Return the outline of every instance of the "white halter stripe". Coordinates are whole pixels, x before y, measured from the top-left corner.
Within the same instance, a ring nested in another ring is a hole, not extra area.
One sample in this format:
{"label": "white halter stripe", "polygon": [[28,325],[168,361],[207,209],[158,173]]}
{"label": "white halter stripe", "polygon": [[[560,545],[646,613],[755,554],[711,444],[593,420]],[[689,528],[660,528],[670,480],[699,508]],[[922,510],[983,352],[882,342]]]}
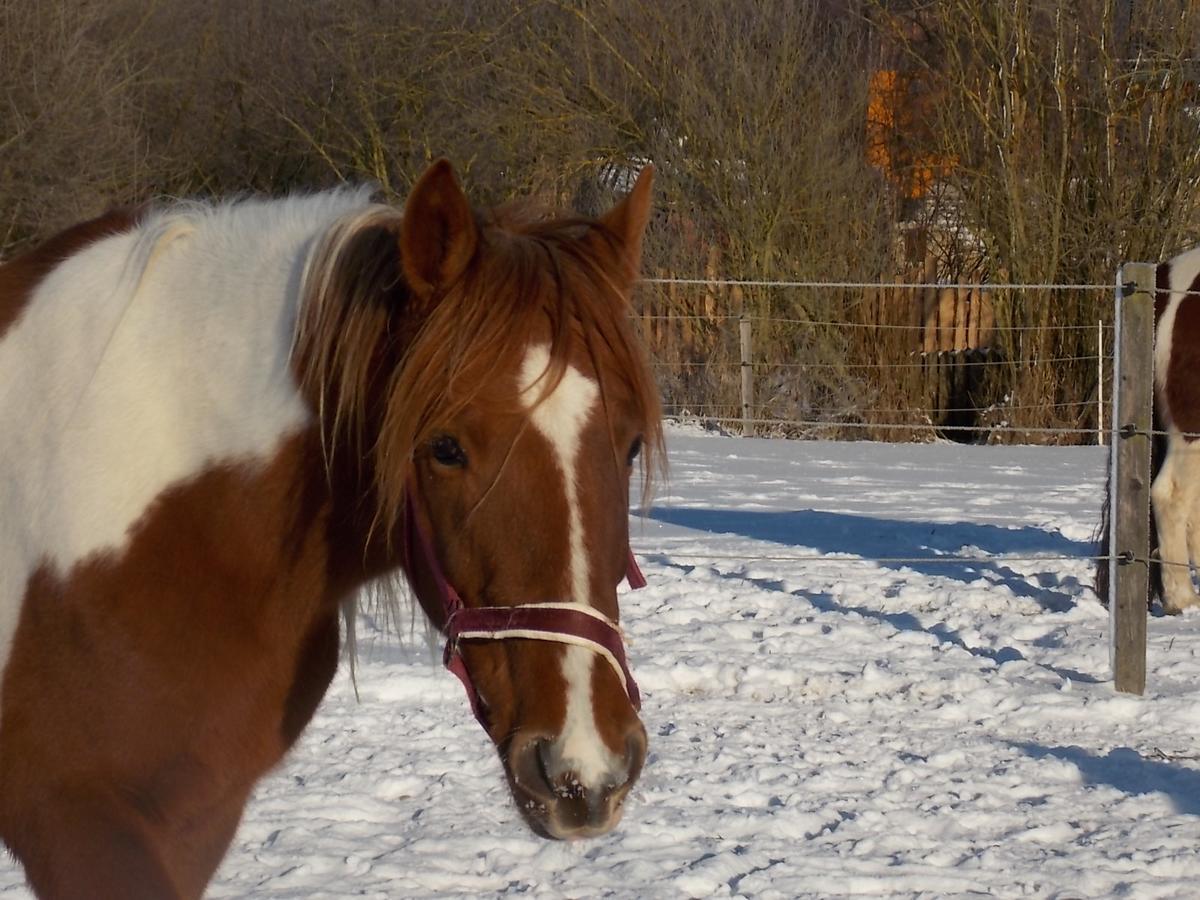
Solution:
{"label": "white halter stripe", "polygon": [[[548,630],[513,627],[496,629],[465,629],[456,631],[456,640],[483,640],[521,638],[566,644],[585,648],[603,657],[614,671],[625,693],[630,694],[624,669],[614,654],[602,644],[583,636]],[[585,604],[565,602],[526,603],[513,608],[513,611],[535,609],[572,611],[584,614],[602,623],[624,638],[623,632],[618,624],[594,608]]]}

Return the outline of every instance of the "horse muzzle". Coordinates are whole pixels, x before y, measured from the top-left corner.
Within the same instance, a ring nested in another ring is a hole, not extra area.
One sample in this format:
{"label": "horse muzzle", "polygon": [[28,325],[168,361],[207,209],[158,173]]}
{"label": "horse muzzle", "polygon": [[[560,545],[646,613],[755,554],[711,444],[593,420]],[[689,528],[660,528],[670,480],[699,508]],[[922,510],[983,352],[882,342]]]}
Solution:
{"label": "horse muzzle", "polygon": [[516,805],[532,829],[541,836],[561,840],[576,840],[600,836],[612,830],[619,823],[623,810],[623,803],[640,774],[646,757],[647,741],[644,727],[635,719],[628,731],[622,756],[613,755],[607,771],[583,773],[579,767],[563,757],[562,740],[521,730],[513,737],[504,756],[505,766]]}

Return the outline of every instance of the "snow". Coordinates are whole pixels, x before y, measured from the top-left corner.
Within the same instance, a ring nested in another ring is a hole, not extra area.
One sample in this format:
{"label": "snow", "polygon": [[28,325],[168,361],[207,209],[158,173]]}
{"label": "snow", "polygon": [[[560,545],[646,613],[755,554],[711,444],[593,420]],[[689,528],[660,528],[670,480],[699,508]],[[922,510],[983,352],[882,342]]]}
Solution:
{"label": "snow", "polygon": [[[1109,679],[1107,615],[1091,592],[1091,555],[1102,492],[1104,449],[814,443],[730,438],[675,428],[669,434],[672,477],[644,518],[634,519],[634,543],[650,586],[622,598],[631,662],[642,689],[651,755],[616,833],[576,845],[545,842],[525,830],[508,796],[497,760],[454,677],[438,668],[420,625],[389,635],[363,619],[357,701],[347,672],[341,672],[311,727],[280,770],[260,784],[209,897],[445,897],[470,896],[599,897],[1195,897],[1200,853],[1200,614],[1149,620],[1148,692],[1141,698],[1115,694]],[[28,897],[16,865],[0,861],[0,897]],[[978,557],[968,563],[897,561],[949,554]]]}

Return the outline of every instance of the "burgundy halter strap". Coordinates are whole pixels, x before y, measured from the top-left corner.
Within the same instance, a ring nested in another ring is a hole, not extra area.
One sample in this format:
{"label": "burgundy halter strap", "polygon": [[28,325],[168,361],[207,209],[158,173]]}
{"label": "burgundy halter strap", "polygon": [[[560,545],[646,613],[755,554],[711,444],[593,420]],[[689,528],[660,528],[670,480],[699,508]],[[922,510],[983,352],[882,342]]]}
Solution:
{"label": "burgundy halter strap", "polygon": [[[603,657],[615,672],[634,708],[640,710],[640,693],[628,666],[620,627],[597,610],[584,604],[563,602],[530,603],[514,607],[467,607],[453,586],[447,581],[417,512],[418,496],[411,480],[406,493],[403,528],[403,548],[405,568],[411,578],[419,565],[435,584],[444,620],[442,630],[446,637],[443,663],[463,684],[476,719],[487,729],[486,712],[461,652],[461,642],[468,640],[534,639],[584,647]],[[631,589],[646,587],[646,580],[629,548],[626,577]],[[425,608],[436,621],[435,611]],[[413,588],[424,606],[425,601]]]}

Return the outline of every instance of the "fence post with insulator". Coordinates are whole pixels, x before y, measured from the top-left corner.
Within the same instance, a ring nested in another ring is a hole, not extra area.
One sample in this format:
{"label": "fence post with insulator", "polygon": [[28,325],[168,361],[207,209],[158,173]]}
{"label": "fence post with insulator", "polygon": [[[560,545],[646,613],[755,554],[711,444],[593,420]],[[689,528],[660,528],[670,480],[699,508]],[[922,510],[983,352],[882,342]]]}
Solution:
{"label": "fence post with insulator", "polygon": [[1111,458],[1112,509],[1110,543],[1110,658],[1116,690],[1141,695],[1145,690],[1147,605],[1149,585],[1151,451],[1152,435],[1153,345],[1155,266],[1143,263],[1127,263],[1120,269],[1116,293]]}
{"label": "fence post with insulator", "polygon": [[751,320],[743,315],[739,320],[740,346],[741,398],[741,410],[743,429],[743,437],[752,434],[753,410],[753,369],[751,357],[752,353],[752,341]]}

